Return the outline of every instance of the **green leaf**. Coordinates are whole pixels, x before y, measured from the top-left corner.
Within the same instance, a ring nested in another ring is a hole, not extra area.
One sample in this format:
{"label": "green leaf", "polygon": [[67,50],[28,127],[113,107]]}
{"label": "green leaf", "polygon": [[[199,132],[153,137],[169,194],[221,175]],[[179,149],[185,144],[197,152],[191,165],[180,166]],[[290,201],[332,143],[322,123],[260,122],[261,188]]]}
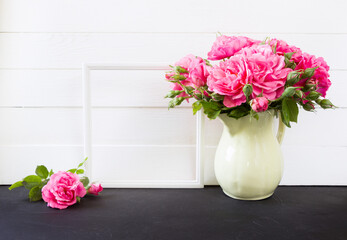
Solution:
{"label": "green leaf", "polygon": [[204,109],[204,113],[206,114],[209,119],[215,119],[219,115],[221,111],[221,107],[222,107],[219,103],[215,102],[201,102],[202,105]]}
{"label": "green leaf", "polygon": [[38,183],[34,182],[30,183],[24,181],[22,182],[24,187],[29,190],[36,186],[40,186],[41,184],[42,183]]}
{"label": "green leaf", "polygon": [[47,168],[43,165],[39,165],[39,167],[38,165],[35,171],[36,174],[43,179],[46,179],[48,177],[49,173]]}
{"label": "green leaf", "polygon": [[221,110],[216,111],[212,110],[208,110],[206,111],[205,109],[204,113],[208,116],[207,117],[212,120],[217,118],[219,115],[221,111]]}
{"label": "green leaf", "polygon": [[311,100],[315,100],[319,98],[322,94],[318,92],[313,91],[309,93],[306,97],[306,99]]}
{"label": "green leaf", "polygon": [[282,121],[286,126],[290,128],[291,127],[290,123],[289,116],[285,115],[283,111],[281,111],[281,117]]}
{"label": "green leaf", "polygon": [[220,101],[224,99],[224,96],[222,95],[220,95],[216,93],[212,93],[211,96],[215,101]]}
{"label": "green leaf", "polygon": [[36,186],[39,186],[40,185],[42,181],[40,177],[36,175],[30,175],[24,178],[22,184],[23,182],[23,186],[27,189],[30,189]]}
{"label": "green leaf", "polygon": [[285,67],[287,68],[291,68],[293,71],[295,69],[296,65],[293,61],[291,61],[286,58],[285,59]]}
{"label": "green leaf", "polygon": [[80,168],[82,165],[83,167],[83,165],[88,159],[88,157],[87,157],[83,160],[84,161],[80,163],[77,168]]}
{"label": "green leaf", "polygon": [[214,101],[208,102],[202,101],[204,102],[201,102],[204,108],[208,109],[209,108],[215,110],[220,110],[222,106],[220,103]]}
{"label": "green leaf", "polygon": [[273,53],[276,54],[277,52],[277,46],[278,42],[276,41],[275,45],[272,46]]}
{"label": "green leaf", "polygon": [[183,92],[183,90],[173,90],[169,92],[165,97],[166,98],[173,98],[177,96]]}
{"label": "green leaf", "polygon": [[83,174],[84,172],[84,170],[82,169],[78,169],[76,172],[76,174]]}
{"label": "green leaf", "polygon": [[54,173],[52,168],[49,173],[49,177],[53,175]]}
{"label": "green leaf", "polygon": [[189,73],[188,70],[185,69],[179,66],[175,66],[174,69],[175,72],[178,73]]}
{"label": "green leaf", "polygon": [[195,115],[202,107],[202,105],[200,101],[197,101],[192,104],[193,110],[193,115]]}
{"label": "green leaf", "polygon": [[67,172],[75,173],[77,169],[75,168],[71,169],[70,168]]}
{"label": "green leaf", "polygon": [[50,179],[48,178],[46,179],[45,180],[41,182],[40,186],[42,187],[46,185]]}
{"label": "green leaf", "polygon": [[300,73],[296,71],[293,71],[289,73],[287,77],[287,82],[286,80],[287,85],[291,86],[297,83],[298,81],[299,83],[300,77]]}
{"label": "green leaf", "polygon": [[205,59],[204,60],[206,64],[207,65],[211,67],[212,67],[212,66],[209,60]]}
{"label": "green leaf", "polygon": [[36,186],[32,188],[29,193],[29,197],[30,201],[38,201],[42,199],[42,197],[41,188],[37,186]]}
{"label": "green leaf", "polygon": [[290,52],[288,53],[284,53],[284,57],[289,60],[291,59],[294,53],[295,52]]}
{"label": "green leaf", "polygon": [[298,113],[299,115],[299,109],[297,105],[297,104],[294,99],[287,99],[289,100],[285,102],[287,102],[287,106],[290,112],[290,121],[293,122],[297,123]]}
{"label": "green leaf", "polygon": [[42,181],[40,177],[36,175],[30,175],[26,177],[22,180],[28,183],[37,182],[35,183],[40,183]]}
{"label": "green leaf", "polygon": [[185,99],[186,98],[180,97],[179,98],[175,98],[175,105],[177,106],[181,104]]}
{"label": "green leaf", "polygon": [[168,104],[168,108],[171,109],[169,108],[174,108],[175,106],[175,99],[174,99],[170,100],[170,102]]}
{"label": "green leaf", "polygon": [[238,119],[247,115],[250,113],[250,109],[242,105],[240,106],[239,106],[230,111],[227,115],[230,117],[237,119]]}
{"label": "green leaf", "polygon": [[270,37],[266,37],[260,44],[259,42],[259,45],[263,45],[267,44],[267,42],[271,40]]}
{"label": "green leaf", "polygon": [[85,188],[88,186],[89,182],[89,178],[85,176],[86,177],[82,177],[80,180]]}
{"label": "green leaf", "polygon": [[281,97],[276,100],[277,101],[287,97],[292,97],[294,95],[297,88],[298,87],[287,87],[282,94]]}
{"label": "green leaf", "polygon": [[179,81],[184,80],[187,78],[182,75],[177,74],[177,75],[172,76],[172,78]]}
{"label": "green leaf", "polygon": [[194,96],[195,94],[195,98],[199,99],[197,100],[203,99],[203,95],[200,93],[195,93]]}
{"label": "green leaf", "polygon": [[253,87],[249,84],[246,84],[243,88],[243,92],[244,94],[247,98],[251,95],[253,91]]}
{"label": "green leaf", "polygon": [[184,86],[184,90],[186,94],[187,93],[189,95],[191,95],[194,90],[194,88],[190,86]]}
{"label": "green leaf", "polygon": [[318,67],[314,67],[316,68],[309,68],[305,69],[304,73],[301,75],[301,79],[303,79],[310,78],[314,75],[315,71]]}
{"label": "green leaf", "polygon": [[294,99],[290,98],[284,98],[282,102],[282,115],[283,123],[289,127],[290,127],[290,121],[293,122],[297,122],[297,117],[299,112],[298,107]]}
{"label": "green leaf", "polygon": [[252,109],[250,109],[250,116],[256,119],[257,120],[259,120],[259,114]]}
{"label": "green leaf", "polygon": [[182,97],[179,97],[177,98],[172,99],[169,103],[169,107],[168,105],[169,108],[174,108],[174,107],[179,105],[186,99]]}
{"label": "green leaf", "polygon": [[19,182],[16,182],[9,187],[9,190],[11,190],[15,188],[23,186],[23,185],[22,181],[17,181]]}

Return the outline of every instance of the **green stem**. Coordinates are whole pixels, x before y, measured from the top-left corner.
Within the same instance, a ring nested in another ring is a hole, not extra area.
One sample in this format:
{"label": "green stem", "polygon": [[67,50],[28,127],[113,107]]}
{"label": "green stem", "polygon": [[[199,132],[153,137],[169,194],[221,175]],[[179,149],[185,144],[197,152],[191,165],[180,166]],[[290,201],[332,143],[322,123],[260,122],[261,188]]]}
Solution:
{"label": "green stem", "polygon": [[[196,100],[200,100],[194,93],[193,91],[192,94],[194,96],[190,97],[185,97],[185,99],[194,97]],[[185,86],[180,82],[177,83],[185,90]]]}

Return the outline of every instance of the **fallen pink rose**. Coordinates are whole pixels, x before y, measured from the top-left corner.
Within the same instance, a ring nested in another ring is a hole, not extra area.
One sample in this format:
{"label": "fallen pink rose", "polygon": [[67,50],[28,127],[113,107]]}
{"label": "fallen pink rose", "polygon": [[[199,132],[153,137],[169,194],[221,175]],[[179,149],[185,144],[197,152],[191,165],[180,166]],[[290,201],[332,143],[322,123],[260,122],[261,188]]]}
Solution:
{"label": "fallen pink rose", "polygon": [[99,195],[100,192],[103,191],[103,186],[102,188],[101,184],[91,184],[90,188],[88,189],[88,193],[91,194],[95,195]]}
{"label": "fallen pink rose", "polygon": [[86,193],[86,190],[83,185],[79,180],[79,176],[75,173],[59,171],[51,176],[51,177],[47,184],[42,189],[42,197],[45,202],[47,202],[47,206],[60,209],[64,209],[76,203],[77,201],[77,197],[84,197]]}

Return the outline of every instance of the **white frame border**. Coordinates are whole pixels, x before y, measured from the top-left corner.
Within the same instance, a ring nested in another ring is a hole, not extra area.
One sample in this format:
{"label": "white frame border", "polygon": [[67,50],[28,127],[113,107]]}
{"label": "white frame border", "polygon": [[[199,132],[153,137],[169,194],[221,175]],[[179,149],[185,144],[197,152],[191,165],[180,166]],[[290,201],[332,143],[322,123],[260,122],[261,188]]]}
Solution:
{"label": "white frame border", "polygon": [[[91,95],[90,72],[92,70],[165,70],[169,70],[168,64],[158,63],[117,63],[113,64],[93,63],[84,63],[82,67],[83,93],[83,120],[84,142],[84,156],[89,158],[86,164],[86,174],[92,181],[92,167],[93,163],[92,154],[92,138],[91,133],[92,129],[91,110]],[[204,118],[199,110],[196,117],[197,121],[196,126],[196,157],[195,161],[196,169],[195,175],[197,179],[184,181],[179,180],[175,181],[123,181],[103,182],[103,187],[118,188],[202,188],[204,187],[203,150],[203,138]]]}

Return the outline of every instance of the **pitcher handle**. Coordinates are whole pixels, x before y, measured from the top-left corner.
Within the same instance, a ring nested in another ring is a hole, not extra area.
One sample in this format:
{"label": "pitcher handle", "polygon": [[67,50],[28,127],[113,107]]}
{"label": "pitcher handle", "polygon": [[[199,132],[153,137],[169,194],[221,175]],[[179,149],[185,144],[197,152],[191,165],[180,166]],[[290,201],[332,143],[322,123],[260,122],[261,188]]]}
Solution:
{"label": "pitcher handle", "polygon": [[285,125],[282,121],[280,113],[278,119],[279,119],[279,123],[278,127],[277,136],[276,136],[279,143],[281,145],[283,140],[286,126]]}

